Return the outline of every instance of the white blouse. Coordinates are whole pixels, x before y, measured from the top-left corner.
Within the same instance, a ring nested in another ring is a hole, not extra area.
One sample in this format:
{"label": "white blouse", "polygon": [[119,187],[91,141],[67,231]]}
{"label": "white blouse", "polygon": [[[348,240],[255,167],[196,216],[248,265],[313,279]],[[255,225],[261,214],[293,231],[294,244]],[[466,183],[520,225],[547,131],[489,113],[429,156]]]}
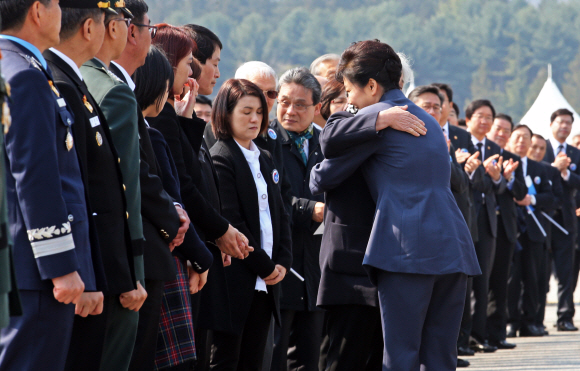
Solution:
{"label": "white blouse", "polygon": [[[259,207],[259,211],[261,240],[261,247],[272,259],[273,239],[273,230],[268,200],[267,184],[260,169],[260,163],[259,161],[260,151],[252,140],[249,150],[242,146],[236,141],[248,163],[253,176],[257,191]],[[258,276],[256,281],[255,290],[267,292],[267,287],[265,281]]]}

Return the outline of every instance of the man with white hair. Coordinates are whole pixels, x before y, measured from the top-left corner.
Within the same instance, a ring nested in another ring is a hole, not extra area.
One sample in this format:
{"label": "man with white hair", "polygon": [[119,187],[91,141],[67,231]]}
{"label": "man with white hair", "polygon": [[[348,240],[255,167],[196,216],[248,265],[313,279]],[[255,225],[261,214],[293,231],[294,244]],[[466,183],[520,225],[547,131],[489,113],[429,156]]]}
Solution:
{"label": "man with white hair", "polygon": [[310,67],[310,72],[315,76],[321,76],[327,78],[335,73],[337,67],[340,60],[340,56],[332,53],[323,55],[315,59],[312,63]]}

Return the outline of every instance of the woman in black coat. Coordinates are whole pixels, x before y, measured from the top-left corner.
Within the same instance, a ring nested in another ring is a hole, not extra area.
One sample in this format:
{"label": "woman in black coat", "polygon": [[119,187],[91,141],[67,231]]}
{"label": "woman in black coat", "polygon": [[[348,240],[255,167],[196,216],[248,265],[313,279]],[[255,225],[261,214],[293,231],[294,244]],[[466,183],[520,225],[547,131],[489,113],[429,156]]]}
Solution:
{"label": "woman in black coat", "polygon": [[290,229],[289,220],[283,204],[278,183],[280,179],[269,153],[258,148],[253,142],[260,132],[267,130],[267,104],[262,92],[256,85],[244,79],[230,79],[224,83],[216,98],[212,115],[213,130],[218,141],[210,150],[219,180],[223,215],[249,239],[249,244],[255,249],[245,260],[233,260],[231,266],[226,269],[226,281],[231,307],[230,315],[233,333],[214,331],[212,349],[211,370],[261,370],[264,351],[272,314],[280,322],[279,302],[280,288],[278,283],[283,279],[292,262]]}

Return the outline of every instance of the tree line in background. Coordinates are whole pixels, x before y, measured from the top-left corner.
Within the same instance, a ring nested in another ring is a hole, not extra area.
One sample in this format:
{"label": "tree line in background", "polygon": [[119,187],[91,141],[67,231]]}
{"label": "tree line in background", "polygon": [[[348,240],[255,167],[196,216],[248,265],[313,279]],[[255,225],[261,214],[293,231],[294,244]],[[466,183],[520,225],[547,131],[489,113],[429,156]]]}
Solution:
{"label": "tree line in background", "polygon": [[148,0],[152,20],[177,25],[193,23],[208,27],[218,35],[224,44],[220,68],[223,81],[233,76],[237,67],[246,61],[259,60],[269,64],[279,73],[293,66],[308,66],[318,56],[328,53],[341,53],[351,42],[368,39],[379,39],[412,58],[416,86],[433,82],[450,82],[455,92],[454,100],[462,110],[471,99],[489,98],[499,111],[512,115],[518,121],[531,105],[547,78],[547,64],[552,62],[554,79],[572,106],[580,110],[580,0],[561,1],[543,0],[536,7],[525,0],[331,0],[324,1],[306,0]]}

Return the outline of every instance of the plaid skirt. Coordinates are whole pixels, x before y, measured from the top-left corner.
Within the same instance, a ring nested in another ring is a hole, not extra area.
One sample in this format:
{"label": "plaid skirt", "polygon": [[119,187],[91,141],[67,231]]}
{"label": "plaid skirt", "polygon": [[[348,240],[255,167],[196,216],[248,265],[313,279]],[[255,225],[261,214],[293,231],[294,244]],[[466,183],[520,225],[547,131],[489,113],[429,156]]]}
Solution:
{"label": "plaid skirt", "polygon": [[176,280],[166,282],[164,288],[155,360],[155,369],[158,370],[178,365],[188,361],[196,359],[196,354],[191,306],[189,290],[189,282],[186,263],[178,258],[174,257],[177,269],[177,275]]}

